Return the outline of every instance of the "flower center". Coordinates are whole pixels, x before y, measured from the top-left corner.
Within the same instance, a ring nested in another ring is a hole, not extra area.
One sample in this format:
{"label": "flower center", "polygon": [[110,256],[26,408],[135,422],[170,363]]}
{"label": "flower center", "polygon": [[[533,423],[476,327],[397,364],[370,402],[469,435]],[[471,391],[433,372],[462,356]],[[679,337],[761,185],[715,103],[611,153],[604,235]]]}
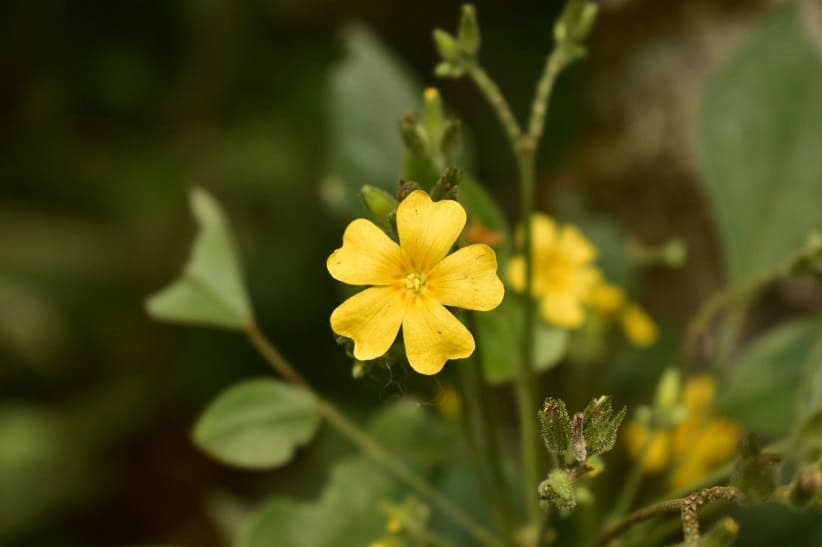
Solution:
{"label": "flower center", "polygon": [[421,274],[416,272],[408,273],[402,280],[402,285],[404,289],[415,294],[419,294],[426,283],[425,277]]}

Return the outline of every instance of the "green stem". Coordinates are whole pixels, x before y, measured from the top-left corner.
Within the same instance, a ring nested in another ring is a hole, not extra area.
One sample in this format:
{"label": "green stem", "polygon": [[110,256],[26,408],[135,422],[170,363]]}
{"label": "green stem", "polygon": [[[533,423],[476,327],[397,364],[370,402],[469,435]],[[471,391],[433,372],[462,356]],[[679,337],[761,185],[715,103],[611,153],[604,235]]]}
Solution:
{"label": "green stem", "polygon": [[522,135],[522,131],[506,100],[499,89],[497,85],[479,65],[472,63],[467,66],[467,73],[479,89],[484,95],[494,110],[507,135],[512,147],[516,148]]}
{"label": "green stem", "polygon": [[[478,360],[466,360],[457,364],[463,388],[466,410],[465,415],[472,442],[472,458],[488,490],[491,508],[500,529],[506,537],[512,537],[513,525],[510,509],[511,505],[500,461],[500,453],[496,433],[496,421],[482,401],[490,399],[486,395],[480,372]],[[484,460],[478,456],[485,456]]]}
{"label": "green stem", "polygon": [[611,514],[605,521],[609,523],[615,522],[630,510],[633,503],[640,484],[644,469],[645,462],[657,433],[655,432],[644,444],[641,449],[639,456],[635,461],[627,479],[623,485],[618,499]]}
{"label": "green stem", "polygon": [[463,529],[483,545],[498,547],[506,546],[495,535],[468,515],[458,506],[431,486],[419,475],[393,455],[366,432],[344,415],[331,403],[318,394],[259,329],[255,324],[244,329],[247,338],[274,370],[291,383],[304,389],[315,399],[319,413],[324,417],[329,424],[340,432],[369,457],[424,498],[435,508]]}
{"label": "green stem", "polygon": [[676,512],[680,513],[684,512],[695,515],[695,510],[703,505],[719,501],[730,501],[737,495],[737,491],[734,487],[718,486],[701,490],[686,497],[659,502],[631,513],[621,521],[604,532],[597,542],[595,547],[604,547],[636,524],[662,514]]}

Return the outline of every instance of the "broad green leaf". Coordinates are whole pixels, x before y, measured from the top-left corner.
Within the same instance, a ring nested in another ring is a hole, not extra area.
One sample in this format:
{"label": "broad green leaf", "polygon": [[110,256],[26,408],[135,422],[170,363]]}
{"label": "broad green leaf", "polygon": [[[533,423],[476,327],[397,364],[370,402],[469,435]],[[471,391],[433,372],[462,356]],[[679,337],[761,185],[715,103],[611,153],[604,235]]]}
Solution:
{"label": "broad green leaf", "polygon": [[229,223],[219,204],[204,190],[196,188],[191,193],[191,208],[200,228],[190,259],[181,276],[169,286],[148,298],[146,305],[147,311],[154,319],[185,323],[204,324],[234,329],[240,329],[253,323],[253,316],[244,285],[241,269]]}
{"label": "broad green leaf", "polygon": [[397,124],[407,111],[417,110],[421,101],[420,86],[410,75],[410,71],[388,52],[373,33],[363,26],[352,26],[345,30],[343,37],[345,57],[332,73],[330,80],[330,168],[321,189],[324,200],[335,209],[347,216],[359,216],[363,211],[358,191],[362,185],[369,184],[393,193],[396,188],[404,155],[404,150]]}
{"label": "broad green leaf", "polygon": [[452,452],[454,441],[460,437],[447,424],[431,413],[430,406],[409,398],[404,398],[381,409],[369,424],[369,433],[387,449],[406,463],[417,468],[428,469],[443,462]]}
{"label": "broad green leaf", "polygon": [[216,459],[224,463],[242,468],[261,469],[276,467],[289,461],[297,447],[309,441],[315,433],[319,424],[319,416],[315,399],[302,389],[271,379],[256,379],[243,382],[231,387],[216,398],[201,415],[193,430],[193,439],[197,446]]}
{"label": "broad green leaf", "polygon": [[303,503],[277,497],[265,505],[248,521],[234,547],[322,547],[365,546],[384,531],[385,518],[379,508],[381,502],[393,496],[396,490],[393,482],[374,464],[361,458],[353,458],[337,465],[334,469],[325,490],[315,503]]}
{"label": "broad green leaf", "polygon": [[717,71],[707,85],[700,110],[698,148],[707,193],[714,211],[724,250],[727,273],[732,284],[770,270],[801,246],[808,232],[822,228],[822,210],[819,199],[822,194],[822,64],[800,28],[796,8],[792,6],[774,12],[735,55]]}
{"label": "broad green leaf", "polygon": [[761,337],[745,352],[738,358],[719,401],[720,408],[730,416],[752,430],[762,434],[781,435],[789,433],[793,428],[798,411],[803,412],[803,408],[797,408],[798,395],[807,388],[805,384],[808,373],[817,370],[822,359],[822,316],[793,321],[777,328]]}
{"label": "broad green leaf", "polygon": [[[522,328],[524,313],[521,299],[507,294],[501,305],[494,310],[475,314],[477,342],[483,367],[488,381],[497,384],[513,380],[519,368],[522,357]],[[566,353],[569,339],[568,331],[539,322],[534,341],[534,356],[537,371],[545,371],[559,363]]]}

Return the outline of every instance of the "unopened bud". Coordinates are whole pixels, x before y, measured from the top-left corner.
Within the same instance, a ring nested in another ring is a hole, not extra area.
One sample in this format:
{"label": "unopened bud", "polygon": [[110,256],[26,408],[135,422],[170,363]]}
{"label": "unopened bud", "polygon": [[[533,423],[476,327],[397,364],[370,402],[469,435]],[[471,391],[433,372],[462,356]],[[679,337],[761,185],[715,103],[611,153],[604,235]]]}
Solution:
{"label": "unopened bud", "polygon": [[616,442],[618,430],[627,412],[627,408],[623,407],[618,413],[613,413],[610,396],[602,396],[591,401],[584,411],[584,422],[583,429],[586,446],[589,456],[606,452],[612,449]]}
{"label": "unopened bud", "polygon": [[416,115],[409,113],[399,123],[399,127],[402,138],[408,150],[414,155],[424,157],[427,153],[428,139],[423,129],[417,124]]}
{"label": "unopened bud", "polygon": [[549,501],[555,505],[562,512],[569,512],[576,507],[576,499],[574,489],[574,481],[572,476],[566,470],[556,469],[551,472],[546,480],[542,481],[538,487],[538,493],[541,499]]}
{"label": "unopened bud", "polygon": [[739,442],[738,457],[730,479],[730,484],[740,492],[739,500],[742,504],[761,503],[770,499],[777,490],[779,466],[781,458],[774,454],[767,453],[762,451],[758,440],[754,435],[749,434]]}
{"label": "unopened bud", "polygon": [[458,60],[460,56],[460,48],[455,37],[449,33],[441,29],[435,29],[432,34],[435,45],[441,57],[445,61],[451,61]]}
{"label": "unopened bud", "polygon": [[479,28],[477,19],[476,8],[471,4],[464,4],[462,7],[461,17],[459,26],[458,37],[459,45],[464,52],[469,55],[475,55],[479,50],[481,41]]}
{"label": "unopened bud", "polygon": [[797,509],[804,509],[810,506],[817,498],[822,488],[822,470],[818,466],[800,471],[790,485],[787,498],[788,503],[793,507]]}
{"label": "unopened bud", "polygon": [[678,370],[672,367],[665,370],[657,386],[655,398],[655,408],[659,411],[668,411],[676,407],[679,399],[680,391],[680,375]]}
{"label": "unopened bud", "polygon": [[385,225],[390,222],[391,215],[393,215],[397,206],[397,200],[388,193],[381,189],[370,185],[363,185],[360,192],[364,205],[374,219]]}
{"label": "unopened bud", "polygon": [[549,452],[562,457],[567,450],[570,438],[571,422],[564,402],[559,399],[549,398],[545,400],[542,410],[538,411],[538,419],[543,440],[546,448]]}
{"label": "unopened bud", "polygon": [[423,122],[426,134],[433,146],[439,148],[443,132],[443,106],[441,97],[437,89],[433,87],[429,87],[424,92],[424,101]]}
{"label": "unopened bud", "polygon": [[584,428],[584,414],[578,412],[573,415],[571,423],[571,446],[575,459],[580,463],[584,463],[587,458],[587,451]]}
{"label": "unopened bud", "polygon": [[444,128],[440,147],[447,164],[453,164],[456,156],[459,149],[461,133],[461,122],[456,119],[451,119],[446,121]]}

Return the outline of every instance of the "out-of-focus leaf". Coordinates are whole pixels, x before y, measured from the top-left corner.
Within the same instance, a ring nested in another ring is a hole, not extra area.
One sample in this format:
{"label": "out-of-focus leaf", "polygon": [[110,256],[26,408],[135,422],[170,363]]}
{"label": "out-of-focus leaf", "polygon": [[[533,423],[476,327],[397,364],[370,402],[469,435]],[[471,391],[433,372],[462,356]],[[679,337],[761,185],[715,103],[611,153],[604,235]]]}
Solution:
{"label": "out-of-focus leaf", "polygon": [[164,289],[150,297],[146,303],[146,309],[153,319],[185,323],[204,324],[233,329],[240,329],[253,323],[253,316],[246,292],[236,247],[226,215],[216,201],[203,189],[194,189],[191,194],[191,207],[201,229],[194,244],[192,254],[180,278]]}
{"label": "out-of-focus leaf", "polygon": [[[513,380],[519,367],[522,356],[522,328],[524,313],[521,300],[507,294],[501,305],[494,310],[475,314],[477,341],[484,370],[488,381],[497,384]],[[545,371],[559,363],[566,353],[569,339],[568,331],[554,327],[540,322],[535,333],[534,348],[534,356],[537,371]]]}
{"label": "out-of-focus leaf", "polygon": [[382,409],[369,425],[369,432],[385,447],[407,463],[418,468],[429,468],[442,462],[452,451],[452,446],[457,437],[443,421],[436,419],[426,406],[417,401],[409,399],[402,399]]}
{"label": "out-of-focus leaf", "polygon": [[793,321],[779,327],[763,336],[738,358],[719,401],[720,408],[731,417],[755,432],[770,435],[784,435],[792,430],[797,413],[797,398],[808,372],[820,366],[822,341],[822,316]]}
{"label": "out-of-focus leaf", "polygon": [[11,354],[19,356],[30,363],[40,365],[47,363],[51,357],[63,350],[68,334],[66,320],[53,303],[34,287],[31,287],[12,278],[6,278],[0,275],[0,350],[9,349]]}
{"label": "out-of-focus leaf", "polygon": [[216,459],[228,464],[244,468],[261,469],[276,467],[289,461],[297,447],[309,441],[315,433],[320,422],[315,400],[303,390],[272,379],[254,379],[232,386],[209,405],[194,427],[193,436],[194,442],[203,450]]}
{"label": "out-of-focus leaf", "polygon": [[329,171],[321,189],[323,197],[330,206],[345,216],[357,216],[363,212],[359,196],[359,188],[366,183],[394,193],[405,153],[397,125],[399,119],[408,111],[415,110],[421,102],[420,93],[421,86],[413,80],[408,70],[388,52],[373,33],[363,26],[350,26],[343,35],[345,58],[334,70],[330,79],[330,155]]}
{"label": "out-of-focus leaf", "polygon": [[361,546],[367,545],[384,530],[384,517],[379,510],[380,502],[392,496],[395,490],[393,482],[375,465],[361,458],[354,458],[336,465],[321,497],[315,503],[302,503],[277,497],[264,506],[248,521],[234,547],[338,547],[342,545]]}
{"label": "out-of-focus leaf", "polygon": [[804,29],[807,35],[816,48],[819,54],[822,55],[822,4],[817,0],[800,0],[799,4],[800,8],[800,14]]}
{"label": "out-of-focus leaf", "polygon": [[705,91],[700,111],[698,148],[707,192],[715,214],[724,250],[727,273],[731,282],[736,283],[768,270],[787,258],[795,248],[799,248],[810,231],[822,229],[822,209],[817,198],[822,195],[822,111],[822,62],[812,49],[800,27],[794,5],[776,11],[754,34],[750,39],[711,79]]}

